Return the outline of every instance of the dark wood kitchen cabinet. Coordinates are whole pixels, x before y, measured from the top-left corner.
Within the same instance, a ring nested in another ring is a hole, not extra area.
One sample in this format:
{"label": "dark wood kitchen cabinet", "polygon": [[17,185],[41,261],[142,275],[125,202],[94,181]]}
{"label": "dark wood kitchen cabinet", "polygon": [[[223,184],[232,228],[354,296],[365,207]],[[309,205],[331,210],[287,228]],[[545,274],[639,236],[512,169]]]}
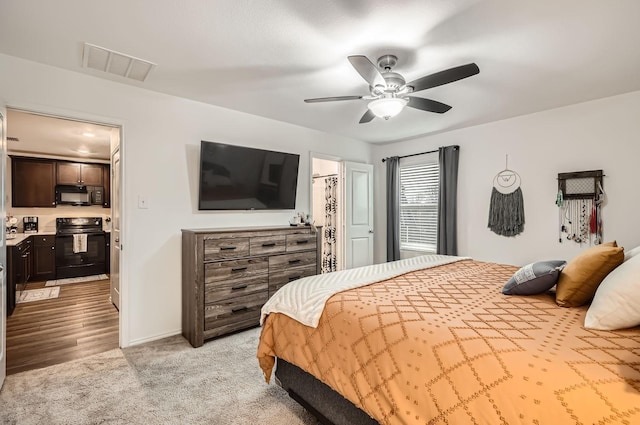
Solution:
{"label": "dark wood kitchen cabinet", "polygon": [[52,208],[56,206],[55,197],[56,171],[56,161],[49,159],[18,157],[12,157],[12,182],[11,186],[12,190],[12,207],[48,207]]}
{"label": "dark wood kitchen cabinet", "polygon": [[103,164],[79,163],[62,161],[58,161],[57,166],[56,182],[60,185],[78,185],[99,186],[103,185]]}
{"label": "dark wood kitchen cabinet", "polygon": [[33,279],[38,281],[55,279],[56,270],[55,255],[55,235],[34,235],[33,237],[32,257]]}
{"label": "dark wood kitchen cabinet", "polygon": [[14,246],[7,247],[7,268],[6,272],[7,286],[7,316],[12,313],[16,304],[16,290],[23,291],[26,284],[30,280],[32,273],[32,253],[31,249],[32,243],[32,238],[28,238]]}

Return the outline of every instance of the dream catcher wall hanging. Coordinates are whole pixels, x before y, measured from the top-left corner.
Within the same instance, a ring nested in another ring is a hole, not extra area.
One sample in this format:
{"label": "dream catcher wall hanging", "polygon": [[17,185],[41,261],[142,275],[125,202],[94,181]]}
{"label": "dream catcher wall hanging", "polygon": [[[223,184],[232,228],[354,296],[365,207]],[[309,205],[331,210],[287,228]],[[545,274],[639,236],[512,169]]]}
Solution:
{"label": "dream catcher wall hanging", "polygon": [[524,229],[525,222],[523,196],[522,191],[520,187],[521,179],[518,173],[508,168],[508,154],[505,161],[505,169],[499,172],[494,178],[491,196],[488,226],[490,230],[499,235],[506,236],[515,236],[521,233]]}
{"label": "dream catcher wall hanging", "polygon": [[558,191],[556,204],[559,208],[559,242],[566,240],[581,244],[599,244],[603,242],[602,208],[605,201],[605,193],[603,187],[603,170],[598,170],[581,172],[563,173],[558,173]]}

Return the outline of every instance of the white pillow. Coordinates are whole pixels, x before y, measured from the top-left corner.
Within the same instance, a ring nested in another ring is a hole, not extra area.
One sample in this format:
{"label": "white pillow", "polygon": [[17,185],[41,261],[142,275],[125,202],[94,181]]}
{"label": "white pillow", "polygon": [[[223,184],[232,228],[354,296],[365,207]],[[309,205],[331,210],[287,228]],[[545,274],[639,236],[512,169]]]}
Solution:
{"label": "white pillow", "polygon": [[613,330],[629,328],[640,325],[640,255],[634,255],[607,275],[598,288],[585,317],[585,328],[604,330]]}
{"label": "white pillow", "polygon": [[626,261],[635,256],[640,255],[640,246],[639,246],[627,251],[625,251],[624,261]]}

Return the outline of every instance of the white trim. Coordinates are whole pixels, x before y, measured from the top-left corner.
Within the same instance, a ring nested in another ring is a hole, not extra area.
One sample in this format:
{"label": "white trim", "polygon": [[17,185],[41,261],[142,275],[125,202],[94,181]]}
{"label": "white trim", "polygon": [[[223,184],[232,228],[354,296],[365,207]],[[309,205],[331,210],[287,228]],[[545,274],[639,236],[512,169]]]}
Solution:
{"label": "white trim", "polygon": [[[6,378],[6,355],[7,351],[6,342],[6,325],[8,308],[7,305],[7,288],[9,284],[7,276],[7,258],[6,235],[4,231],[0,237],[0,248],[3,252],[0,256],[2,268],[0,272],[0,390]],[[6,137],[6,109],[0,101],[0,161],[3,163],[0,167],[4,172],[0,175],[0,210],[4,216],[6,212],[5,197],[5,190],[7,166]]]}
{"label": "white trim", "polygon": [[[183,329],[175,330],[151,336],[130,341],[128,346],[133,346],[155,341],[172,336],[181,335]],[[126,347],[121,347],[124,348]]]}

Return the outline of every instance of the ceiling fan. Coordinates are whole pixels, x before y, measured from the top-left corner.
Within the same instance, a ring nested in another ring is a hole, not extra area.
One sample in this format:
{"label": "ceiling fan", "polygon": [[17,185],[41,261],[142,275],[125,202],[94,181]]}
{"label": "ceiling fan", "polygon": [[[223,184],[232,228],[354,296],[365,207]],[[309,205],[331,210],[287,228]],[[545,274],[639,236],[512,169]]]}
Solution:
{"label": "ceiling fan", "polygon": [[451,68],[422,77],[407,83],[401,74],[391,71],[397,62],[397,57],[389,54],[380,57],[377,62],[378,68],[365,56],[355,55],[347,57],[350,63],[369,85],[370,96],[344,96],[304,99],[305,103],[312,103],[351,100],[370,100],[367,111],[358,122],[361,124],[370,122],[377,116],[386,120],[400,113],[405,106],[436,113],[445,113],[452,107],[434,100],[419,97],[409,96],[413,93],[453,82],[478,74],[480,68],[474,63]]}

